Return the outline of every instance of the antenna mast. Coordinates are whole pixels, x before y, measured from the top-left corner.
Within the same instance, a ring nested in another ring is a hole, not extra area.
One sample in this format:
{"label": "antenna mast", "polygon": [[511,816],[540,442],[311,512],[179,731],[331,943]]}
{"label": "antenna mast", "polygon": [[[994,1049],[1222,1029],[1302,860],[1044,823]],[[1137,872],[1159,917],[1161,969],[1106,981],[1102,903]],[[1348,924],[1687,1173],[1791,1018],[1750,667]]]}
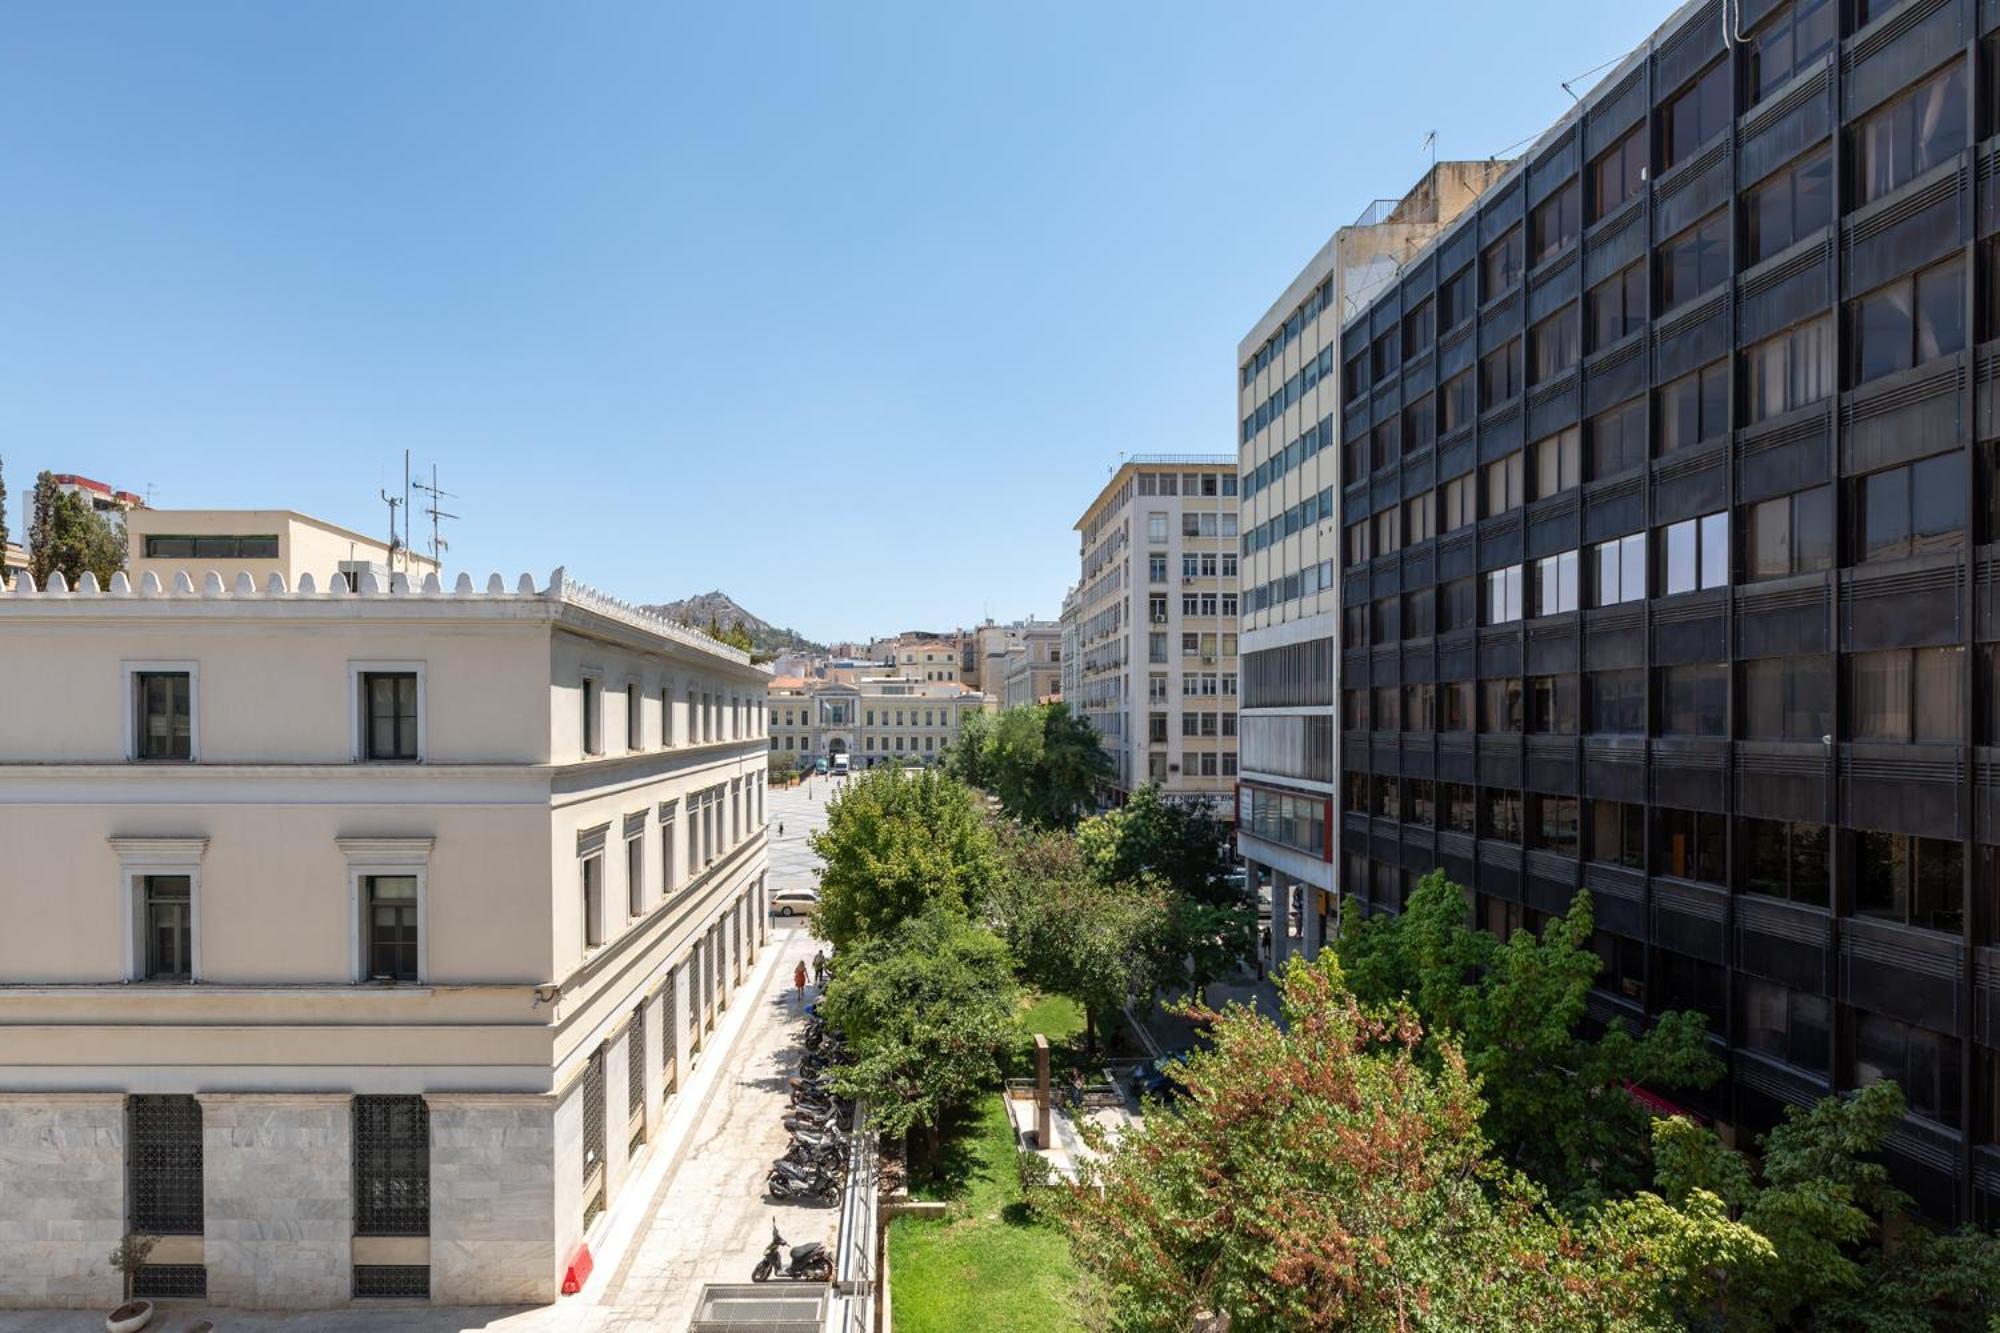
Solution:
{"label": "antenna mast", "polygon": [[414,482],[414,488],[428,497],[428,505],[422,512],[430,516],[432,531],[430,544],[431,556],[441,575],[443,569],[442,556],[450,544],[440,536],[440,520],[457,520],[460,516],[440,509],[440,501],[449,498],[456,498],[454,494],[442,490],[439,484],[437,467],[434,463],[431,468],[431,478],[428,484],[420,481]]}

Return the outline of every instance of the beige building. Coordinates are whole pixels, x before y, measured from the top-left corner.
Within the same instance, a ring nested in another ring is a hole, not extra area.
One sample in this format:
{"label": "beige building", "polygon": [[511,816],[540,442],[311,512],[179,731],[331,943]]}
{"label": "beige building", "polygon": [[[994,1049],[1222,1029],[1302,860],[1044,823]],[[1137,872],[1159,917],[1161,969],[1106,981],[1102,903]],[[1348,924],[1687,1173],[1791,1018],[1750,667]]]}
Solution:
{"label": "beige building", "polygon": [[[1278,957],[1295,948],[1311,954],[1331,935],[1337,904],[1331,813],[1338,762],[1339,585],[1343,454],[1355,450],[1405,448],[1389,426],[1342,441],[1340,344],[1343,324],[1505,169],[1506,162],[1439,163],[1401,200],[1376,201],[1355,224],[1337,230],[1238,345],[1242,528],[1242,677],[1238,848],[1254,878],[1292,911],[1275,919],[1298,923],[1273,932]],[[1408,525],[1413,542],[1441,517],[1414,509],[1384,520]],[[1409,449],[1429,448],[1429,440],[1408,442]]]}
{"label": "beige building", "polygon": [[[189,569],[189,580],[117,577],[109,590],[21,589],[0,599],[0,677],[19,706],[0,713],[0,978],[0,1306],[112,1306],[121,1288],[105,1257],[127,1232],[161,1237],[138,1284],[142,1295],[201,1295],[216,1304],[316,1309],[381,1295],[460,1303],[546,1302],[663,1127],[667,1102],[763,940],[766,672],[734,650],[553,575],[545,586],[362,580],[358,595],[315,554],[296,581]],[[280,514],[241,533],[295,532]]]}
{"label": "beige building", "polygon": [[786,679],[771,682],[767,721],[771,757],[782,768],[788,759],[803,768],[845,753],[852,768],[865,768],[895,760],[937,763],[957,736],[965,716],[984,708],[984,696],[956,684],[926,681],[903,675],[872,675],[854,681]]}
{"label": "beige building", "polygon": [[323,588],[337,572],[355,589],[362,573],[373,573],[385,586],[395,573],[418,580],[438,570],[435,560],[407,549],[395,551],[393,561],[386,542],[289,510],[169,510],[140,508],[124,514],[128,546],[127,573],[136,587],[149,573],[165,587],[180,571],[217,571],[229,585],[244,572],[261,588],[276,573],[292,588],[309,572]]}
{"label": "beige building", "polygon": [[[968,664],[966,680],[981,688],[988,698],[988,707],[996,710],[1009,704],[1007,686],[1008,676],[1014,665],[1010,656],[1026,648],[1032,638],[1048,635],[1052,645],[1043,661],[1060,661],[1061,636],[1059,623],[1028,618],[1004,624],[989,619],[966,633],[962,659]],[[1055,686],[1042,689],[1038,695],[1060,693],[1060,680]]]}
{"label": "beige building", "polygon": [[1062,693],[1062,632],[1059,623],[1032,622],[1020,628],[1019,643],[1008,650],[1000,660],[1004,664],[998,673],[1003,681],[1003,705],[1008,708],[1059,698]]}
{"label": "beige building", "polygon": [[1219,817],[1230,818],[1237,760],[1238,512],[1236,459],[1227,456],[1148,456],[1125,461],[1079,519],[1081,579],[1077,600],[1077,692],[1065,702],[1094,728],[1113,759],[1115,796],[1151,783],[1173,798],[1205,801]]}

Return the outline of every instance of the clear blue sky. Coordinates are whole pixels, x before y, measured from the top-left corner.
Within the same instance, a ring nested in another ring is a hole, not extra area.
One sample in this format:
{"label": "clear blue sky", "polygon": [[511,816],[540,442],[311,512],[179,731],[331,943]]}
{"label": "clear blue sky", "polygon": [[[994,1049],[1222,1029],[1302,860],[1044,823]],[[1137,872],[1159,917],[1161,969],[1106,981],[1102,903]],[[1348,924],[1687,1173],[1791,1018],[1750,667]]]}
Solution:
{"label": "clear blue sky", "polygon": [[1666,0],[1353,3],[810,3],[517,5],[494,3],[44,3],[9,5],[0,54],[0,426],[13,526],[35,470],[79,471],[177,507],[286,506],[377,532],[406,447],[459,495],[450,567],[570,572],[624,597],[654,601],[721,586],[757,613],[823,638],[1054,612],[1077,567],[1072,524],[1121,452],[1234,451],[1234,345],[1333,228],[1415,180],[1433,127],[1443,156],[1487,156],[1541,129],[1570,103],[1558,83],[1628,50],[1670,12]]}

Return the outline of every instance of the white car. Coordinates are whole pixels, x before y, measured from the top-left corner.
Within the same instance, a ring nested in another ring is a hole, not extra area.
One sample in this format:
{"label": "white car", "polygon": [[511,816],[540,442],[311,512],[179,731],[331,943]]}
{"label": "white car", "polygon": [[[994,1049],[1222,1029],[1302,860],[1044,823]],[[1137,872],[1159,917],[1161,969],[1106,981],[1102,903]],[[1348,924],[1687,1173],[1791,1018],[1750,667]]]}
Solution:
{"label": "white car", "polygon": [[770,910],[773,915],[784,917],[799,915],[811,915],[819,907],[819,894],[812,889],[786,889],[774,895],[770,903]]}

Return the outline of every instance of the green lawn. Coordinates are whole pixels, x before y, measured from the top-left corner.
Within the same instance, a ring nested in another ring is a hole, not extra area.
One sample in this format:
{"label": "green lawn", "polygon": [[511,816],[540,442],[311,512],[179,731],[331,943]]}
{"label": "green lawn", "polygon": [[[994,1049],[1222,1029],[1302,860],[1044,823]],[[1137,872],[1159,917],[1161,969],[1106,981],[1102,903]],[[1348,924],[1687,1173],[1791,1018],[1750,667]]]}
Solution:
{"label": "green lawn", "polygon": [[1012,1134],[998,1094],[983,1097],[946,1146],[941,1179],[911,1184],[916,1197],[949,1200],[951,1213],[942,1220],[895,1219],[888,1238],[894,1323],[900,1333],[1080,1333],[1074,1294],[1076,1271],[1063,1236],[1054,1226],[1031,1218],[1021,1200]]}

